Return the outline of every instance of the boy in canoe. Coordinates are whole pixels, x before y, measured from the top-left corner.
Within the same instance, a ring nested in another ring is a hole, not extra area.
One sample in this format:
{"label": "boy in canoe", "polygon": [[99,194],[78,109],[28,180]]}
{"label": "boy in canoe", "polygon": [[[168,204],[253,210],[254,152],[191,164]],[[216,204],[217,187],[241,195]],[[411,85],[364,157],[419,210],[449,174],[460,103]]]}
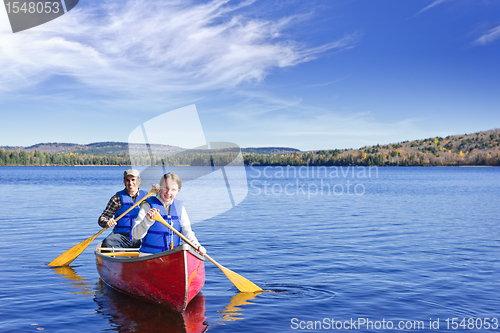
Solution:
{"label": "boy in canoe", "polygon": [[142,199],[147,193],[138,188],[141,182],[140,173],[134,169],[129,169],[124,172],[124,181],[125,188],[121,191],[117,192],[109,201],[105,209],[98,220],[98,224],[102,227],[114,227],[113,232],[105,238],[102,244],[102,248],[139,248],[142,241],[132,238],[131,231],[135,220],[139,212],[139,207],[134,208],[126,215],[117,221],[114,220],[137,202]]}
{"label": "boy in canoe", "polygon": [[173,173],[167,173],[160,179],[160,191],[157,196],[146,199],[141,205],[141,207],[132,230],[132,237],[136,240],[142,240],[140,252],[149,253],[157,253],[173,249],[180,244],[180,237],[173,232],[166,226],[161,223],[154,220],[154,216],[159,213],[165,221],[178,231],[197,247],[198,252],[205,254],[206,252],[205,248],[199,244],[194,232],[192,231],[190,221],[182,201],[175,199],[181,188],[182,183],[180,177]]}

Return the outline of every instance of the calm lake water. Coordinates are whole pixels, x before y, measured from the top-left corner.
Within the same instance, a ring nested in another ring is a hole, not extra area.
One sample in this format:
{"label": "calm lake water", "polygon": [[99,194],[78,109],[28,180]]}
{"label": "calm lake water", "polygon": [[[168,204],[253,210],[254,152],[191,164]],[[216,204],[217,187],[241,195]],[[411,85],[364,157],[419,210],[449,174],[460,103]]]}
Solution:
{"label": "calm lake water", "polygon": [[[105,286],[100,280],[96,269],[93,248],[107,233],[103,234],[66,269],[50,268],[45,266],[60,254],[98,231],[97,219],[111,196],[123,187],[121,176],[126,167],[0,167],[0,186],[5,204],[0,217],[0,305],[0,332],[200,332],[294,332],[303,330],[318,332],[333,330],[367,332],[500,331],[500,168],[321,168],[247,167],[248,195],[238,206],[224,213],[193,225],[196,235],[214,259],[267,290],[250,299],[238,291],[219,269],[206,261],[206,285],[182,318],[163,308],[128,297]],[[187,171],[179,167],[169,169],[174,172]]]}

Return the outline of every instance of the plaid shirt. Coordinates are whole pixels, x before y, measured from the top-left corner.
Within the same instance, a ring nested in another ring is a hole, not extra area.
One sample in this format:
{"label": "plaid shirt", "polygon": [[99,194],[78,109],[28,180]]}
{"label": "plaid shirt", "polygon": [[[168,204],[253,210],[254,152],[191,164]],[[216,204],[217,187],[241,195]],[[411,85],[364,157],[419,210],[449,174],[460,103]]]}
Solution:
{"label": "plaid shirt", "polygon": [[[112,218],[114,218],[116,212],[122,207],[122,203],[120,199],[120,197],[118,193],[115,194],[115,195],[111,197],[105,209],[98,219],[98,223],[102,228],[107,227],[107,222]],[[132,197],[133,201],[135,202],[136,197],[139,192],[137,192],[136,196]]]}

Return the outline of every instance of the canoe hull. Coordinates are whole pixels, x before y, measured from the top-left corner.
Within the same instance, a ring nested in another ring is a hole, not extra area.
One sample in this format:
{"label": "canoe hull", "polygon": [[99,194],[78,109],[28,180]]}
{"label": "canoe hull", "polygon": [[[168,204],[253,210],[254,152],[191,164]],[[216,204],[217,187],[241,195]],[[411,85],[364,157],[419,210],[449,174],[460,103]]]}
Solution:
{"label": "canoe hull", "polygon": [[176,312],[182,313],[190,302],[201,290],[205,281],[205,275],[204,258],[192,250],[190,246],[183,244],[172,250],[151,255],[131,258],[127,257],[110,257],[100,253],[99,246],[95,251],[98,271],[103,281],[110,286],[125,293],[142,298],[167,307]]}

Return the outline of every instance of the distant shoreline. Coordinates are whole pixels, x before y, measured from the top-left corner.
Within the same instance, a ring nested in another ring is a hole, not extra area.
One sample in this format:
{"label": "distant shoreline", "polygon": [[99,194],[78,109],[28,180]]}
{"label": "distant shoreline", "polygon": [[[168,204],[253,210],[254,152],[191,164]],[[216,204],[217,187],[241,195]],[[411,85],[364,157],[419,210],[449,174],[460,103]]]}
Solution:
{"label": "distant shoreline", "polygon": [[[242,156],[244,165],[277,166],[415,166],[500,166],[500,128],[475,133],[423,139],[383,145],[366,146],[358,149],[337,149],[310,151],[303,152],[293,148],[278,147],[262,148],[240,148],[181,150],[174,151],[174,146],[162,146],[164,150],[153,151],[148,154],[128,154],[127,143],[104,142],[83,146],[60,143],[35,145],[27,149],[16,147],[15,149],[0,147],[0,166],[48,165],[49,166],[125,166],[135,164],[146,166],[152,164],[156,166],[167,165],[175,166],[190,165],[194,166],[227,165],[239,156]],[[51,151],[32,150],[38,148],[51,149]]]}

